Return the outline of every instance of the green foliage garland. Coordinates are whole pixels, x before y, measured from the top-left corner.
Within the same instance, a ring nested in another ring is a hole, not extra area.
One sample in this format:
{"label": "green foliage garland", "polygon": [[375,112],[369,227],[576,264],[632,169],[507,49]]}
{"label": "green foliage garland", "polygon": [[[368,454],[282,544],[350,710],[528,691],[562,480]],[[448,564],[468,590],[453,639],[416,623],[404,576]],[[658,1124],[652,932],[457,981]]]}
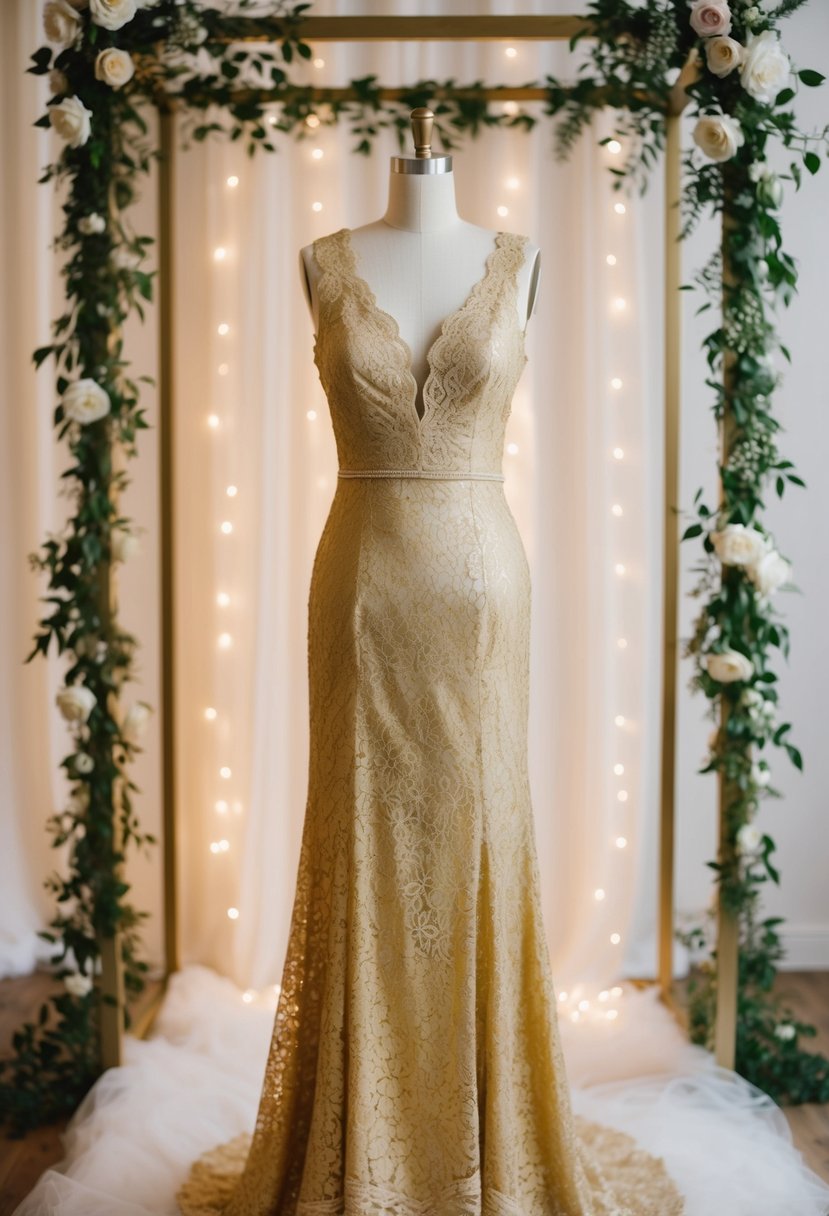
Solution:
{"label": "green foliage garland", "polygon": [[[272,3],[264,14],[249,0],[239,0],[233,12],[203,8],[188,0],[46,0],[44,15],[49,46],[35,52],[29,73],[51,76],[52,100],[37,126],[53,126],[66,142],[41,179],[65,184],[64,229],[54,246],[64,252],[67,310],[53,325],[53,342],[34,353],[36,367],[52,356],[57,370],[55,425],[71,459],[62,476],[72,508],[65,529],[32,555],[33,566],[48,576],[48,591],[30,659],[54,646],[70,660],[59,702],[75,736],[63,765],[72,790],[66,807],[48,820],[54,846],[69,850],[68,874],[47,880],[59,907],[44,937],[57,948],[53,960],[65,988],[14,1036],[14,1056],[0,1066],[0,1111],[15,1134],[72,1111],[100,1071],[97,988],[102,938],[120,935],[128,993],[142,990],[146,965],[139,957],[139,927],[145,915],[130,907],[121,871],[127,849],[153,846],[132,810],[129,770],[149,707],[139,703],[124,711],[122,690],[132,677],[136,640],[122,629],[109,591],[111,567],[127,558],[136,541],[132,524],[117,507],[139,431],[146,427],[138,383],[129,377],[121,337],[126,317],[152,299],[155,272],[144,267],[151,238],[132,233],[126,214],[158,151],[148,133],[147,107],[175,100],[185,120],[184,143],[218,134],[245,142],[248,153],[277,150],[276,133],[305,138],[312,113],[324,124],[349,123],[357,153],[368,155],[379,131],[393,129],[403,147],[413,106],[431,104],[439,137],[447,151],[489,126],[530,131],[540,120],[517,106],[499,106],[482,97],[483,82],[419,81],[394,100],[384,99],[376,76],[351,81],[352,101],[289,80],[290,65],[312,55],[300,35],[309,4]],[[700,116],[714,116],[726,145],[738,126],[742,141],[725,160],[685,157],[685,235],[705,212],[727,211],[731,226],[727,250],[733,282],[723,296],[722,323],[706,340],[716,419],[733,418],[733,441],[722,469],[723,501],[716,511],[695,498],[696,520],[685,537],[703,536],[699,621],[687,651],[696,658],[696,685],[715,706],[723,696],[730,710],[704,770],[725,772],[734,792],[728,811],[734,849],[712,866],[742,925],[739,1070],[778,1097],[800,1100],[828,1095],[826,1062],[801,1050],[798,1040],[814,1031],[778,1010],[768,994],[781,950],[775,919],[758,920],[758,895],[766,879],[776,880],[771,837],[749,832],[760,796],[774,794],[756,752],[774,743],[801,765],[786,722],[779,724],[771,649],[787,650],[788,636],[763,589],[784,569],[759,521],[765,484],[801,484],[789,461],[781,460],[769,397],[778,380],[769,356],[778,344],[769,315],[775,301],[789,302],[796,285],[796,266],[782,248],[778,217],[781,184],[765,169],[765,143],[775,136],[798,154],[788,176],[799,189],[802,169],[817,172],[823,138],[797,132],[789,86],[764,101],[752,95],[746,70],[717,75],[702,66],[689,91]],[[724,0],[654,0],[641,9],[623,0],[592,0],[585,15],[592,23],[590,51],[571,85],[546,77],[544,115],[555,120],[555,153],[564,158],[600,107],[613,105],[626,154],[615,185],[643,189],[664,145],[665,113],[671,88],[688,55],[704,56],[714,39],[700,38],[689,21],[702,8],[728,10]],[[734,0],[730,35],[744,45],[802,6],[805,0],[785,0],[771,7]],[[716,972],[708,961],[691,1009],[694,1038],[710,1041]],[[737,527],[763,539],[765,564],[723,564],[716,551],[739,550]],[[752,666],[742,681],[717,681],[709,671],[710,656],[733,650]],[[696,288],[713,296],[722,290],[722,266],[715,260],[696,277]],[[808,70],[796,74],[798,84],[818,85],[823,78]],[[252,31],[270,41],[233,43]],[[687,940],[705,940],[700,927]]]}

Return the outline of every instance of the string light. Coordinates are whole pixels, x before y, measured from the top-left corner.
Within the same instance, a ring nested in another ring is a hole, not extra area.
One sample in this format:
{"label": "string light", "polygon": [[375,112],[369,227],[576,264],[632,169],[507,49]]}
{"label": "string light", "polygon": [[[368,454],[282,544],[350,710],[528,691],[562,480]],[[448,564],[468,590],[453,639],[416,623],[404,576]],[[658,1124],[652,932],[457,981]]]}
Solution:
{"label": "string light", "polygon": [[204,716],[206,720],[210,721],[214,721],[217,716],[217,710],[212,707],[207,707],[204,711]]}
{"label": "string light", "polygon": [[619,504],[613,504],[611,508],[612,514],[616,517],[621,517],[623,513],[623,507]]}
{"label": "string light", "polygon": [[508,100],[503,103],[503,113],[507,116],[516,116],[519,112],[519,106],[517,101],[513,100]]}
{"label": "string light", "polygon": [[625,567],[623,563],[616,563],[614,569],[616,574],[620,576],[624,575],[625,571]]}
{"label": "string light", "polygon": [[233,529],[233,524],[229,521],[223,521],[221,525],[220,529],[223,534],[228,535],[232,533]]}
{"label": "string light", "polygon": [[232,770],[227,766],[222,766],[219,771],[219,774],[222,779],[227,780],[231,778],[232,774]]}
{"label": "string light", "polygon": [[624,457],[624,450],[620,447],[615,447],[613,450],[613,455],[616,460],[622,460]]}
{"label": "string light", "polygon": [[618,836],[615,841],[616,847],[619,849],[624,849],[627,845],[627,839],[623,836]]}
{"label": "string light", "polygon": [[606,258],[606,263],[610,266],[614,266],[617,264],[617,260],[616,256],[612,254],[608,254]]}
{"label": "string light", "polygon": [[615,716],[614,723],[617,727],[621,727],[625,725],[626,721],[625,717],[620,714]]}
{"label": "string light", "polygon": [[623,297],[618,297],[613,300],[613,305],[616,311],[624,311],[627,306],[627,302]]}
{"label": "string light", "polygon": [[226,376],[229,371],[229,366],[227,363],[223,363],[218,366],[218,375],[222,376]]}
{"label": "string light", "polygon": [[225,592],[218,592],[216,598],[218,607],[227,607],[230,602],[230,596]]}
{"label": "string light", "polygon": [[558,1000],[561,1002],[566,1002],[568,998],[568,993],[565,991],[561,991],[558,996]]}
{"label": "string light", "polygon": [[617,202],[614,206],[614,210],[617,214],[622,215],[626,213],[626,208],[625,204],[621,202]]}
{"label": "string light", "polygon": [[618,945],[621,941],[621,934],[615,932],[610,935],[610,940],[611,944]]}
{"label": "string light", "polygon": [[213,256],[215,261],[219,262],[225,260],[227,253],[226,249],[222,246],[218,246],[214,251]]}
{"label": "string light", "polygon": [[230,846],[228,841],[225,839],[212,842],[210,845],[210,849],[211,853],[216,854],[228,851]]}
{"label": "string light", "polygon": [[236,496],[238,492],[237,486],[233,485],[229,485],[226,490],[226,495],[232,498]]}
{"label": "string light", "polygon": [[606,891],[602,888],[597,888],[594,892],[594,896],[595,900],[600,902],[604,900],[606,896]]}
{"label": "string light", "polygon": [[218,638],[218,644],[221,649],[229,649],[232,645],[232,636],[228,633],[221,633]]}
{"label": "string light", "polygon": [[613,770],[615,775],[623,775],[625,771],[624,764],[620,763],[615,763]]}
{"label": "string light", "polygon": [[621,802],[627,802],[628,798],[628,791],[624,789],[620,789],[617,793],[617,800]]}
{"label": "string light", "polygon": [[229,188],[233,189],[239,186],[239,178],[235,175],[231,175],[226,179],[226,183]]}
{"label": "string light", "polygon": [[306,117],[305,122],[308,127],[312,129],[318,128],[320,124],[320,119],[316,114],[312,113]]}
{"label": "string light", "polygon": [[243,1002],[247,1003],[251,1003],[254,999],[255,993],[251,990],[246,990],[242,995]]}
{"label": "string light", "polygon": [[306,417],[312,421],[316,420],[317,416],[317,412],[313,409],[309,409],[307,412]]}
{"label": "string light", "polygon": [[607,147],[608,152],[612,154],[618,154],[621,150],[621,145],[618,140],[613,139],[608,142]]}
{"label": "string light", "polygon": [[315,212],[321,212],[323,208],[322,202],[318,201],[314,201],[311,205],[311,209]]}
{"label": "string light", "polygon": [[519,445],[515,442],[511,442],[507,444],[507,451],[510,455],[514,455],[518,454],[519,450]]}
{"label": "string light", "polygon": [[208,426],[213,429],[217,429],[220,424],[220,420],[217,414],[209,414],[207,420]]}
{"label": "string light", "polygon": [[627,638],[622,637],[617,640],[617,644],[618,648],[623,650],[627,648]]}
{"label": "string light", "polygon": [[513,190],[518,189],[520,185],[520,181],[516,176],[511,176],[505,180],[505,185],[507,189]]}
{"label": "string light", "polygon": [[312,159],[318,160],[322,159],[324,155],[324,152],[322,148],[317,147],[312,150],[311,155]]}
{"label": "string light", "polygon": [[518,53],[516,47],[508,46],[505,50],[505,56],[508,58],[515,58]]}
{"label": "string light", "polygon": [[230,907],[227,911],[227,915],[229,919],[234,920],[238,919],[240,914],[238,909],[234,907]]}
{"label": "string light", "polygon": [[321,69],[325,66],[325,62],[324,58],[320,57],[315,57],[313,60],[313,66],[317,69]]}
{"label": "string light", "polygon": [[497,214],[502,217],[509,215],[509,210],[507,206],[503,205],[499,205],[497,208]]}
{"label": "string light", "polygon": [[224,800],[218,800],[215,804],[215,809],[217,813],[223,815],[227,813],[228,809],[228,803]]}
{"label": "string light", "polygon": [[217,333],[221,336],[226,336],[229,332],[230,326],[226,323],[221,323],[217,328]]}

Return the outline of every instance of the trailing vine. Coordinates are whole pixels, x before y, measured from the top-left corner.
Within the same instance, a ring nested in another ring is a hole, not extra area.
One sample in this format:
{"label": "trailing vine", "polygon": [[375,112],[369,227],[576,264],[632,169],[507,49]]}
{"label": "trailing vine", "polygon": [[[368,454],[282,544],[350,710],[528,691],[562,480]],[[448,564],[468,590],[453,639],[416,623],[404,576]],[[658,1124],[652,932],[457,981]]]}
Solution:
{"label": "trailing vine", "polygon": [[[270,3],[264,13],[250,0],[221,11],[178,0],[46,0],[43,13],[48,44],[34,52],[29,73],[49,76],[52,97],[38,126],[53,127],[64,144],[40,180],[64,187],[64,225],[54,247],[65,255],[66,311],[53,324],[53,341],[33,353],[36,368],[51,358],[56,368],[54,426],[69,455],[63,478],[70,513],[62,533],[49,537],[30,561],[47,580],[46,607],[27,661],[54,648],[68,663],[58,702],[72,733],[72,747],[62,763],[70,790],[66,806],[48,819],[53,845],[68,850],[67,873],[48,878],[58,909],[43,937],[54,947],[53,965],[64,986],[14,1037],[12,1058],[0,1064],[0,1111],[14,1133],[71,1112],[100,1072],[98,975],[102,940],[118,935],[129,994],[145,985],[139,929],[146,914],[130,906],[121,870],[128,850],[153,847],[133,808],[130,769],[150,707],[141,701],[125,706],[125,688],[133,678],[137,641],[120,626],[111,575],[137,546],[137,527],[118,507],[139,432],[147,427],[139,386],[152,378],[130,376],[121,338],[126,318],[153,298],[155,272],[146,263],[152,239],[132,231],[128,211],[157,153],[146,117],[152,106],[176,104],[185,144],[215,136],[243,141],[249,155],[278,149],[278,136],[307,137],[318,125],[348,123],[357,154],[369,155],[380,131],[394,130],[403,147],[412,107],[429,103],[436,114],[435,134],[447,151],[489,127],[531,131],[542,118],[515,103],[491,102],[481,82],[420,80],[390,100],[374,75],[350,81],[350,98],[291,80],[291,71],[313,54],[300,35],[310,4]],[[565,158],[600,107],[614,106],[623,157],[613,171],[618,189],[644,188],[664,146],[667,102],[689,55],[699,69],[688,90],[698,116],[695,143],[684,162],[685,236],[703,215],[726,211],[731,225],[726,251],[733,276],[721,302],[724,266],[714,258],[692,284],[709,297],[703,308],[722,305],[722,321],[705,341],[716,420],[732,419],[721,505],[709,508],[698,493],[686,538],[702,537],[699,619],[687,649],[695,662],[694,684],[715,708],[724,698],[729,710],[704,771],[723,772],[730,784],[728,855],[710,864],[741,924],[739,1070],[775,1095],[793,1100],[829,1096],[826,1062],[799,1046],[813,1030],[778,1009],[769,992],[781,951],[776,918],[759,919],[762,883],[776,880],[773,840],[753,824],[760,798],[774,795],[766,752],[774,744],[801,766],[788,723],[779,722],[772,651],[788,652],[788,634],[769,597],[789,571],[760,520],[767,482],[782,490],[803,483],[778,450],[771,396],[779,378],[771,356],[781,347],[771,319],[775,304],[789,302],[797,284],[796,266],[783,249],[778,214],[783,185],[766,169],[766,144],[777,138],[796,155],[785,178],[800,188],[802,167],[816,173],[826,132],[811,137],[798,132],[792,107],[798,86],[821,84],[820,74],[805,69],[792,77],[775,31],[805,0],[750,5],[741,0],[654,0],[642,9],[624,0],[594,0],[585,7],[592,40],[574,83],[545,77],[541,116],[554,121],[554,152]],[[699,1042],[710,1042],[716,973],[709,959],[692,1006],[692,1032]],[[687,938],[702,943],[706,931],[698,927]],[[233,42],[254,32],[260,42]]]}

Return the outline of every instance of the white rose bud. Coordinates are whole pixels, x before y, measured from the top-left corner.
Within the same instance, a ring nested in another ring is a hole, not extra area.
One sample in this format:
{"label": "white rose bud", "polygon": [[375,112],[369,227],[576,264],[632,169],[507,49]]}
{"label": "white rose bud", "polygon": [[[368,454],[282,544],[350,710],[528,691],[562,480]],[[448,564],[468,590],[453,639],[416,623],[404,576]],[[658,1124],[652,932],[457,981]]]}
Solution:
{"label": "white rose bud", "polygon": [[89,5],[92,21],[103,28],[113,31],[118,30],[133,19],[136,13],[136,0],[89,0]]}
{"label": "white rose bud", "polygon": [[91,991],[93,984],[92,978],[79,972],[75,972],[65,977],[64,982],[67,991],[72,995],[78,997],[82,997],[86,995]]}
{"label": "white rose bud", "polygon": [[774,1032],[776,1037],[783,1041],[792,1041],[796,1036],[796,1027],[790,1023],[780,1023],[775,1028]]}
{"label": "white rose bud", "polygon": [[140,544],[138,538],[130,532],[118,527],[112,529],[110,539],[112,560],[123,562],[140,552]]}
{"label": "white rose bud", "polygon": [[750,39],[746,47],[740,67],[741,84],[755,100],[768,104],[772,103],[777,95],[789,81],[791,70],[789,58],[780,45],[777,35],[772,30],[766,30]]}
{"label": "white rose bud", "polygon": [[742,855],[751,855],[755,854],[760,850],[762,843],[762,834],[758,828],[752,823],[746,823],[740,827],[737,833],[736,842],[738,852]]}
{"label": "white rose bud", "polygon": [[62,397],[62,404],[66,417],[83,424],[94,422],[109,413],[111,406],[109,395],[96,381],[88,378],[82,378],[69,385]]}
{"label": "white rose bud", "polygon": [[732,158],[745,141],[745,137],[739,122],[727,114],[700,116],[693,130],[693,139],[707,157],[715,161],[721,162]]}
{"label": "white rose bud", "polygon": [[94,760],[88,753],[80,752],[75,754],[74,759],[74,767],[77,772],[81,774],[87,775],[93,771],[94,767]]}
{"label": "white rose bud", "polygon": [[770,783],[771,779],[771,770],[765,765],[757,764],[753,764],[751,768],[751,779],[753,783],[763,788],[767,787]]}
{"label": "white rose bud", "polygon": [[715,680],[721,683],[729,683],[748,680],[753,673],[754,667],[751,661],[742,653],[731,650],[717,653],[709,653],[706,657],[706,665],[709,675]]}
{"label": "white rose bud", "polygon": [[765,537],[754,528],[749,528],[742,524],[729,524],[721,530],[712,533],[712,542],[717,555],[723,564],[739,566],[745,566],[757,562],[766,550],[767,544]]}
{"label": "white rose bud", "polygon": [[114,266],[119,269],[134,269],[138,266],[140,259],[136,253],[125,246],[120,246],[113,251],[111,259]]}
{"label": "white rose bud", "polygon": [[78,229],[84,235],[100,234],[105,231],[106,225],[106,220],[99,214],[94,212],[82,217],[78,221]]}
{"label": "white rose bud", "polygon": [[48,111],[51,125],[64,140],[72,147],[79,147],[86,143],[91,133],[91,119],[92,111],[85,107],[76,94],[50,107]]}
{"label": "white rose bud", "polygon": [[131,706],[124,719],[122,727],[122,733],[129,741],[135,741],[143,735],[153,709],[145,702],[138,702]]}
{"label": "white rose bud", "polygon": [[705,49],[708,68],[718,77],[723,78],[731,73],[741,63],[744,49],[740,43],[727,36],[718,36],[706,40]]}
{"label": "white rose bud", "polygon": [[129,53],[118,48],[110,47],[99,52],[95,62],[95,78],[116,89],[120,88],[131,79],[135,71],[134,63]]}
{"label": "white rose bud", "polygon": [[746,568],[746,573],[761,595],[767,597],[787,582],[791,576],[792,570],[791,565],[775,550],[771,549],[762,555],[759,560]]}
{"label": "white rose bud", "polygon": [[52,69],[49,74],[49,86],[52,94],[57,95],[65,94],[68,90],[68,79],[64,72],[58,69]]}
{"label": "white rose bud", "polygon": [[73,45],[81,29],[81,23],[74,8],[65,0],[49,0],[44,7],[43,16],[44,29],[47,41],[65,48]]}
{"label": "white rose bud", "polygon": [[777,209],[782,205],[783,197],[783,187],[779,178],[773,173],[770,172],[763,175],[759,184],[758,194],[763,201],[772,208]]}
{"label": "white rose bud", "polygon": [[96,703],[96,698],[90,689],[82,685],[69,685],[60,689],[56,696],[56,702],[64,718],[71,722],[86,722]]}

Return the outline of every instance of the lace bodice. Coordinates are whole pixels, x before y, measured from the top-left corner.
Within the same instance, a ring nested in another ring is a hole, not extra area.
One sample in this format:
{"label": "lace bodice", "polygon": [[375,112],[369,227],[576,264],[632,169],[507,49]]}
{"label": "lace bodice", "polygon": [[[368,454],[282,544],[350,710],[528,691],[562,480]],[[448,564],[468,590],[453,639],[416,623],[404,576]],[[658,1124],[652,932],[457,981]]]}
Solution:
{"label": "lace bodice", "polygon": [[484,271],[461,306],[446,318],[427,355],[428,372],[423,388],[423,417],[417,411],[418,385],[412,370],[412,354],[393,316],[378,307],[374,293],[359,273],[348,227],[313,241],[313,251],[318,266],[319,328],[313,355],[329,405],[341,469],[404,468],[500,471],[505,428],[514,391],[527,359],[517,311],[518,274],[525,258],[526,236],[498,231]]}

